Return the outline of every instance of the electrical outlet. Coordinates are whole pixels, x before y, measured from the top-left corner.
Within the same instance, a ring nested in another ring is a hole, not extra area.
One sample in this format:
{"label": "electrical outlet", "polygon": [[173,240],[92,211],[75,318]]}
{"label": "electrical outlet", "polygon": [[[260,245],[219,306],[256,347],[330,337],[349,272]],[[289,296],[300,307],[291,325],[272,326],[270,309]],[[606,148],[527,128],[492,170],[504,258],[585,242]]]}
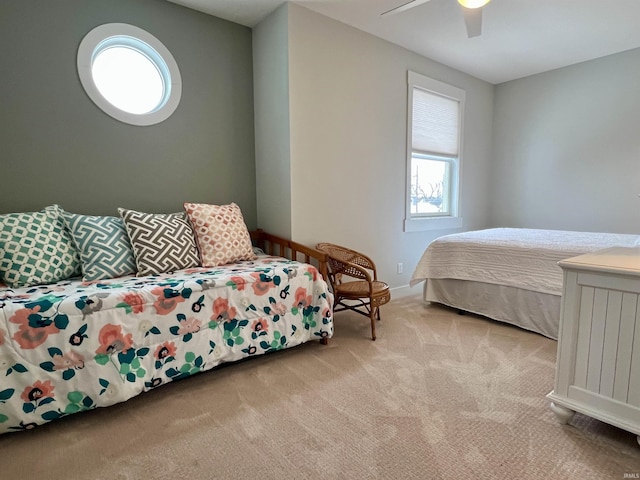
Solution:
{"label": "electrical outlet", "polygon": [[404,270],[403,263],[398,263],[397,266],[397,274],[402,274]]}

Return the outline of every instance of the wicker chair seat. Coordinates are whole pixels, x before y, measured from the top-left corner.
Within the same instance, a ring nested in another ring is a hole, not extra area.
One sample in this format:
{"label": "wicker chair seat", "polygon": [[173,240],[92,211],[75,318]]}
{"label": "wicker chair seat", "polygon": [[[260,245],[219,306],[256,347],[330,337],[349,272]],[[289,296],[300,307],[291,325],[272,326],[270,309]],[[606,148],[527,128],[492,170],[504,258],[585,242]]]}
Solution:
{"label": "wicker chair seat", "polygon": [[[337,285],[336,284],[336,289],[340,296],[344,298],[358,299],[369,296],[369,283],[366,281],[351,281]],[[390,293],[389,286],[387,283],[380,281],[373,281],[372,284],[373,290],[372,295],[373,305],[378,306],[382,305],[390,301]]]}

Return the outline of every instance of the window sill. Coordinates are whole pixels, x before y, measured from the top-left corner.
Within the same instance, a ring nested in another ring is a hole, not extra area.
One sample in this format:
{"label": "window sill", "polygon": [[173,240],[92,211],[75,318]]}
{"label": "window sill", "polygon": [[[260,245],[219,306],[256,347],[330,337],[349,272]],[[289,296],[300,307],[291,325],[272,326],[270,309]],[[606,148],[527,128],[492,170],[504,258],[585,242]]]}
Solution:
{"label": "window sill", "polygon": [[432,217],[430,218],[415,218],[405,219],[404,224],[404,232],[414,232],[458,228],[462,227],[462,217]]}

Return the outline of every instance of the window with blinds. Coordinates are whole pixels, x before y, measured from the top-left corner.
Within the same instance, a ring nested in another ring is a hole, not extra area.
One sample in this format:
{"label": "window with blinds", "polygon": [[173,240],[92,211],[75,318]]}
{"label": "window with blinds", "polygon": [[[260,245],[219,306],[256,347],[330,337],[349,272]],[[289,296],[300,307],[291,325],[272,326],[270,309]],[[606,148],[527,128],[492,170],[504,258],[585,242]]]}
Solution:
{"label": "window with blinds", "polygon": [[[437,219],[442,228],[449,228],[453,224],[445,219],[458,219],[460,156],[460,150],[464,96],[464,91],[457,88],[409,71],[408,80],[408,124],[407,199],[407,213],[405,221],[405,230],[437,228],[432,225],[426,225],[424,220]],[[412,228],[406,228],[415,220]],[[419,225],[425,228],[414,228]]]}

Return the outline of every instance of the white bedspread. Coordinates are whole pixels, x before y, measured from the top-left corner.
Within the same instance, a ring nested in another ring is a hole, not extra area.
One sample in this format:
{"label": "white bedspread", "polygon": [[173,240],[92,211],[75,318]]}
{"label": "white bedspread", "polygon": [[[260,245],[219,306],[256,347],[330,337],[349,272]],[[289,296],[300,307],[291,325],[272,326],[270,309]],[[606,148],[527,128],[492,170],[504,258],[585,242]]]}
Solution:
{"label": "white bedspread", "polygon": [[640,243],[640,235],[506,228],[499,228],[448,235],[434,240],[426,249],[413,274],[411,287],[429,278],[442,279],[446,278],[481,282],[515,287],[548,294],[561,295],[562,289],[562,271],[557,262],[567,258],[613,246],[633,246]]}

